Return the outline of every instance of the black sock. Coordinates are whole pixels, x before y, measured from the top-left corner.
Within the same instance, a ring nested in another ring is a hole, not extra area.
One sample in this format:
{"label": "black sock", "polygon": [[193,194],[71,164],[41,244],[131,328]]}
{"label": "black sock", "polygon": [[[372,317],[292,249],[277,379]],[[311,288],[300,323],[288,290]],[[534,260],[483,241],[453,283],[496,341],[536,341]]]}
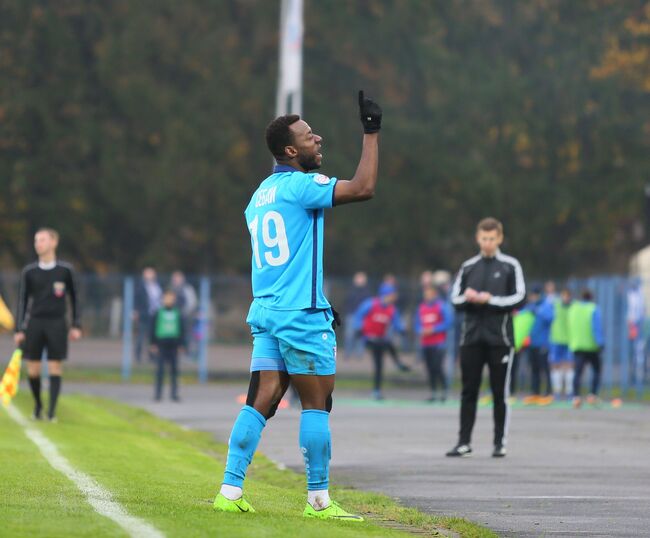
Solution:
{"label": "black sock", "polygon": [[61,386],[61,376],[50,375],[49,379],[50,385],[50,395],[48,417],[53,418],[55,414],[56,406]]}
{"label": "black sock", "polygon": [[41,412],[42,407],[41,394],[41,380],[40,375],[36,377],[29,377],[29,384],[34,398],[35,404],[35,408],[34,412],[35,416],[39,417]]}

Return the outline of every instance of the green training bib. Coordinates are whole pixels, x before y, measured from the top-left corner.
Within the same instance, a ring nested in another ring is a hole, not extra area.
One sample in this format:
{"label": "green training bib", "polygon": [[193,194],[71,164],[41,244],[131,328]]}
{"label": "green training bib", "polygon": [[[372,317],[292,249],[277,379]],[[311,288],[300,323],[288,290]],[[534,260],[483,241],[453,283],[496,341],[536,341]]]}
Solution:
{"label": "green training bib", "polygon": [[181,321],[180,312],[175,308],[170,309],[161,309],[158,313],[156,320],[155,335],[157,339],[175,339],[180,337],[181,331]]}

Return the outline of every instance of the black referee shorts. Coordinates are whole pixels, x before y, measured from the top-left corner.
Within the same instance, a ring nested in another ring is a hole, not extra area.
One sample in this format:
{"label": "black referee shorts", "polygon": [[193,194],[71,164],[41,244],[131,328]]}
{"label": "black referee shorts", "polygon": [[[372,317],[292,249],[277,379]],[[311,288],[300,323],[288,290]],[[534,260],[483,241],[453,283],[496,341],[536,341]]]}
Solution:
{"label": "black referee shorts", "polygon": [[48,360],[64,360],[67,358],[68,346],[68,327],[65,319],[55,319],[31,318],[27,325],[25,341],[23,348],[23,355],[26,360],[40,360],[45,349],[47,349],[47,356]]}

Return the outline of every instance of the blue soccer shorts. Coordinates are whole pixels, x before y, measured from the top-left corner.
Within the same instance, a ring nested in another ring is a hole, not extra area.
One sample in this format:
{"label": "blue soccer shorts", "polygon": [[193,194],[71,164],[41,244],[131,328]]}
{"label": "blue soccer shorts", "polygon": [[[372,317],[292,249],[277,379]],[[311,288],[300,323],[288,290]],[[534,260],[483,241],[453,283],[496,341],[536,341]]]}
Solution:
{"label": "blue soccer shorts", "polygon": [[331,309],[277,310],[267,309],[253,300],[246,321],[250,325],[253,338],[253,351],[250,372],[264,370],[285,371],[292,375],[333,375],[336,371],[336,336],[332,326],[333,314]]}
{"label": "blue soccer shorts", "polygon": [[573,356],[569,349],[568,345],[560,344],[551,344],[550,348],[549,359],[551,364],[555,364],[567,362],[573,362]]}

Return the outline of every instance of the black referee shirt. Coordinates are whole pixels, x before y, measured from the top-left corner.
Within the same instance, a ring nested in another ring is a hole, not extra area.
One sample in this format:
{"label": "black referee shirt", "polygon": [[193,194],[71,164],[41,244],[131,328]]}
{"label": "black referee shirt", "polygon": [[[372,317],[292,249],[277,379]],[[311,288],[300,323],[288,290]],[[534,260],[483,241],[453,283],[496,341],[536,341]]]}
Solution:
{"label": "black referee shirt", "polygon": [[16,331],[25,331],[27,317],[45,319],[64,319],[66,315],[66,295],[70,295],[72,311],[72,327],[79,327],[78,291],[72,265],[57,260],[53,268],[44,269],[37,263],[30,264],[23,269],[21,277],[17,316],[16,317]]}

